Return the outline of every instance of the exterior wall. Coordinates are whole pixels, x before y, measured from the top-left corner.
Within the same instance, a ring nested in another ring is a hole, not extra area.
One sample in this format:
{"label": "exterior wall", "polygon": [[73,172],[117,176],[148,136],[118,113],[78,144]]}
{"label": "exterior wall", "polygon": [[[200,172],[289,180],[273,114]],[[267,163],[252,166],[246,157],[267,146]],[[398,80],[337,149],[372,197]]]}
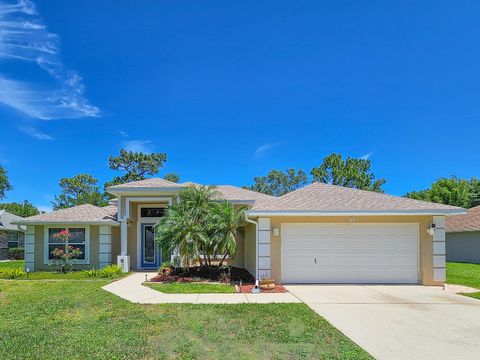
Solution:
{"label": "exterior wall", "polygon": [[244,231],[245,235],[244,244],[245,254],[244,252],[245,257],[244,264],[245,269],[251,273],[254,277],[256,273],[256,232],[255,225],[249,223],[249,224],[245,226]]}
{"label": "exterior wall", "polygon": [[245,232],[243,228],[242,228],[238,230],[238,234],[239,234],[237,241],[237,247],[236,256],[228,261],[229,265],[240,268],[244,268],[245,250]]}
{"label": "exterior wall", "polygon": [[112,263],[116,263],[117,256],[120,255],[120,228],[119,226],[116,226],[112,227]]}
{"label": "exterior wall", "polygon": [[[433,237],[427,233],[428,226],[433,222],[433,216],[366,216],[364,217],[353,217],[354,223],[415,223],[419,224],[419,276],[420,282],[424,285],[442,285],[444,281],[434,281],[433,246]],[[271,242],[270,246],[271,266],[271,276],[276,282],[281,282],[281,223],[350,223],[352,217],[342,217],[325,216],[323,217],[271,217],[271,228],[277,228],[280,230],[278,236],[274,236],[274,232],[271,230]]]}
{"label": "exterior wall", "polygon": [[447,261],[461,262],[476,263],[480,263],[480,231],[475,231],[471,232],[464,232],[446,233],[446,257]]}

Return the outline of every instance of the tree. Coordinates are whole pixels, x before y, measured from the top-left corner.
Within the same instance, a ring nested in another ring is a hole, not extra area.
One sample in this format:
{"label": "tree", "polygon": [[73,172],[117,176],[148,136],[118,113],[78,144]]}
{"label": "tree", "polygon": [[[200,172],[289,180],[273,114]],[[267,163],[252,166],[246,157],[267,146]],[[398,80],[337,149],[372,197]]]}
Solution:
{"label": "tree", "polygon": [[68,178],[62,178],[59,183],[60,187],[62,188],[60,196],[55,196],[55,199],[52,203],[54,210],[85,204],[91,204],[97,206],[104,206],[108,203],[104,195],[99,191],[98,180],[89,174],[81,174]]}
{"label": "tree", "polygon": [[307,182],[307,174],[301,169],[297,170],[290,168],[284,172],[277,170],[271,170],[266,176],[258,177],[254,177],[254,184],[250,186],[244,186],[243,188],[275,196],[280,196],[304,186]]}
{"label": "tree", "polygon": [[480,204],[480,181],[474,178],[470,180],[458,178],[454,176],[447,178],[441,178],[434,182],[429,189],[410,192],[405,195],[405,197],[438,203],[466,208],[469,208]]}
{"label": "tree", "polygon": [[178,183],[180,180],[180,178],[178,174],[174,173],[168,173],[164,176],[164,180],[166,180],[174,183]]}
{"label": "tree", "polygon": [[207,265],[211,267],[213,258],[217,255],[222,255],[221,266],[226,257],[235,255],[238,234],[237,229],[245,221],[245,207],[236,208],[230,203],[226,201],[218,201],[219,194],[213,186],[191,186],[180,192],[180,202],[169,208],[156,226],[155,231],[156,238],[163,248],[178,249],[183,264],[190,264],[197,259],[201,266]]}
{"label": "tree", "polygon": [[371,161],[367,159],[347,157],[344,161],[340,154],[334,153],[324,158],[323,163],[318,167],[312,168],[311,173],[314,181],[318,181],[324,183],[365,190],[384,193],[382,187],[386,181],[385,179],[375,179],[375,176],[371,170]]}
{"label": "tree", "polygon": [[36,208],[33,204],[26,200],[22,201],[24,202],[18,203],[19,202],[6,203],[0,204],[0,209],[2,209],[12,214],[22,217],[27,217],[36,215],[40,214],[40,212],[37,207]]}
{"label": "tree", "polygon": [[6,169],[2,166],[0,164],[0,199],[4,199],[5,197],[5,193],[13,189],[12,185],[10,183],[8,178]]}
{"label": "tree", "polygon": [[121,148],[119,156],[109,156],[109,165],[110,169],[125,172],[123,175],[114,177],[112,181],[105,183],[105,187],[126,183],[128,182],[142,180],[146,178],[146,175],[156,175],[162,167],[167,158],[165,153],[157,153],[145,154],[147,153],[128,151]]}
{"label": "tree", "polygon": [[213,240],[214,238],[215,248],[211,250],[213,254],[224,254],[218,266],[222,266],[227,256],[232,257],[236,256],[236,245],[238,242],[238,228],[245,223],[245,213],[248,208],[243,206],[236,208],[227,201],[222,201],[214,204],[211,217],[211,230]]}

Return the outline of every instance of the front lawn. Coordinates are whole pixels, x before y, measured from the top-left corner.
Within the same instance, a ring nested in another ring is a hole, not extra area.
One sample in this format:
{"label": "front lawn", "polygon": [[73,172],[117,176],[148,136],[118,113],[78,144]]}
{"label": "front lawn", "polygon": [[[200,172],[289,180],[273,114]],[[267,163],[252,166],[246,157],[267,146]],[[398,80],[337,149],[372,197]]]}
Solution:
{"label": "front lawn", "polygon": [[[447,278],[447,284],[453,284],[462,285],[480,289],[480,264],[462,263],[451,262],[447,262],[446,266]],[[480,299],[480,292],[476,292],[472,293],[462,293],[462,295],[478,299]]]}
{"label": "front lawn", "polygon": [[462,263],[450,262],[446,262],[447,284],[454,284],[467,286],[480,289],[480,264]]}
{"label": "front lawn", "polygon": [[178,293],[183,293],[187,294],[192,293],[235,293],[235,287],[231,285],[221,284],[197,283],[185,283],[173,282],[171,283],[145,283],[144,285],[148,286],[155,290],[165,293],[171,294]]}
{"label": "front lawn", "polygon": [[24,268],[24,260],[15,260],[11,261],[1,261],[0,264],[0,269],[4,268],[13,269],[19,269],[23,270]]}
{"label": "front lawn", "polygon": [[267,304],[201,305],[178,304],[164,305],[139,305],[128,302],[101,289],[108,281],[99,280],[94,282],[76,281],[0,281],[0,359],[155,359],[224,359],[228,357],[242,359],[300,359],[317,358],[340,359],[372,359],[369,355],[304,304]]}

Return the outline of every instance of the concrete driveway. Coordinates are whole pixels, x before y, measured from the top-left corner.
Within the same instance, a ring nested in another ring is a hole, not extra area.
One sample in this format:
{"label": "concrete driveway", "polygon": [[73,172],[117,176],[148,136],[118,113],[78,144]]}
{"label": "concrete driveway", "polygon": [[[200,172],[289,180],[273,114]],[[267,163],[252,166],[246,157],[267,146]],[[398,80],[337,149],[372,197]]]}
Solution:
{"label": "concrete driveway", "polygon": [[480,359],[480,301],[446,292],[440,288],[417,286],[355,285],[289,285],[287,289],[377,359]]}

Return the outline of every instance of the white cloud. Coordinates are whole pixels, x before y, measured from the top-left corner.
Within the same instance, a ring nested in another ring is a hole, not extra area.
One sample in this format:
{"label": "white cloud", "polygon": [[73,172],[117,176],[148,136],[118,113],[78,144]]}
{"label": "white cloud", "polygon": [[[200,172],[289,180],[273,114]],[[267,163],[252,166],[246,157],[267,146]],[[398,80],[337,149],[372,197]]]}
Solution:
{"label": "white cloud", "polygon": [[99,108],[93,105],[84,97],[85,87],[80,76],[74,71],[66,69],[61,60],[58,35],[49,32],[42,19],[37,12],[34,3],[29,0],[19,0],[13,4],[6,4],[0,0],[0,60],[35,64],[50,75],[53,85],[47,86],[28,81],[23,81],[13,77],[0,74],[0,102],[5,104],[31,117],[44,120],[67,118],[96,117],[100,112]]}
{"label": "white cloud", "polygon": [[42,140],[52,140],[55,139],[51,136],[47,134],[43,133],[36,129],[31,127],[19,127],[19,130],[37,139]]}
{"label": "white cloud", "polygon": [[151,140],[129,140],[131,141],[126,141],[122,142],[123,148],[128,151],[149,153],[153,151],[153,145]]}
{"label": "white cloud", "polygon": [[374,153],[371,152],[367,153],[361,156],[360,158],[364,160],[368,160],[373,154]]}
{"label": "white cloud", "polygon": [[124,137],[128,137],[129,135],[126,131],[122,130],[121,131],[120,129],[119,134]]}
{"label": "white cloud", "polygon": [[255,150],[254,155],[256,157],[262,157],[265,153],[274,148],[278,146],[278,144],[274,143],[267,143],[260,146]]}

